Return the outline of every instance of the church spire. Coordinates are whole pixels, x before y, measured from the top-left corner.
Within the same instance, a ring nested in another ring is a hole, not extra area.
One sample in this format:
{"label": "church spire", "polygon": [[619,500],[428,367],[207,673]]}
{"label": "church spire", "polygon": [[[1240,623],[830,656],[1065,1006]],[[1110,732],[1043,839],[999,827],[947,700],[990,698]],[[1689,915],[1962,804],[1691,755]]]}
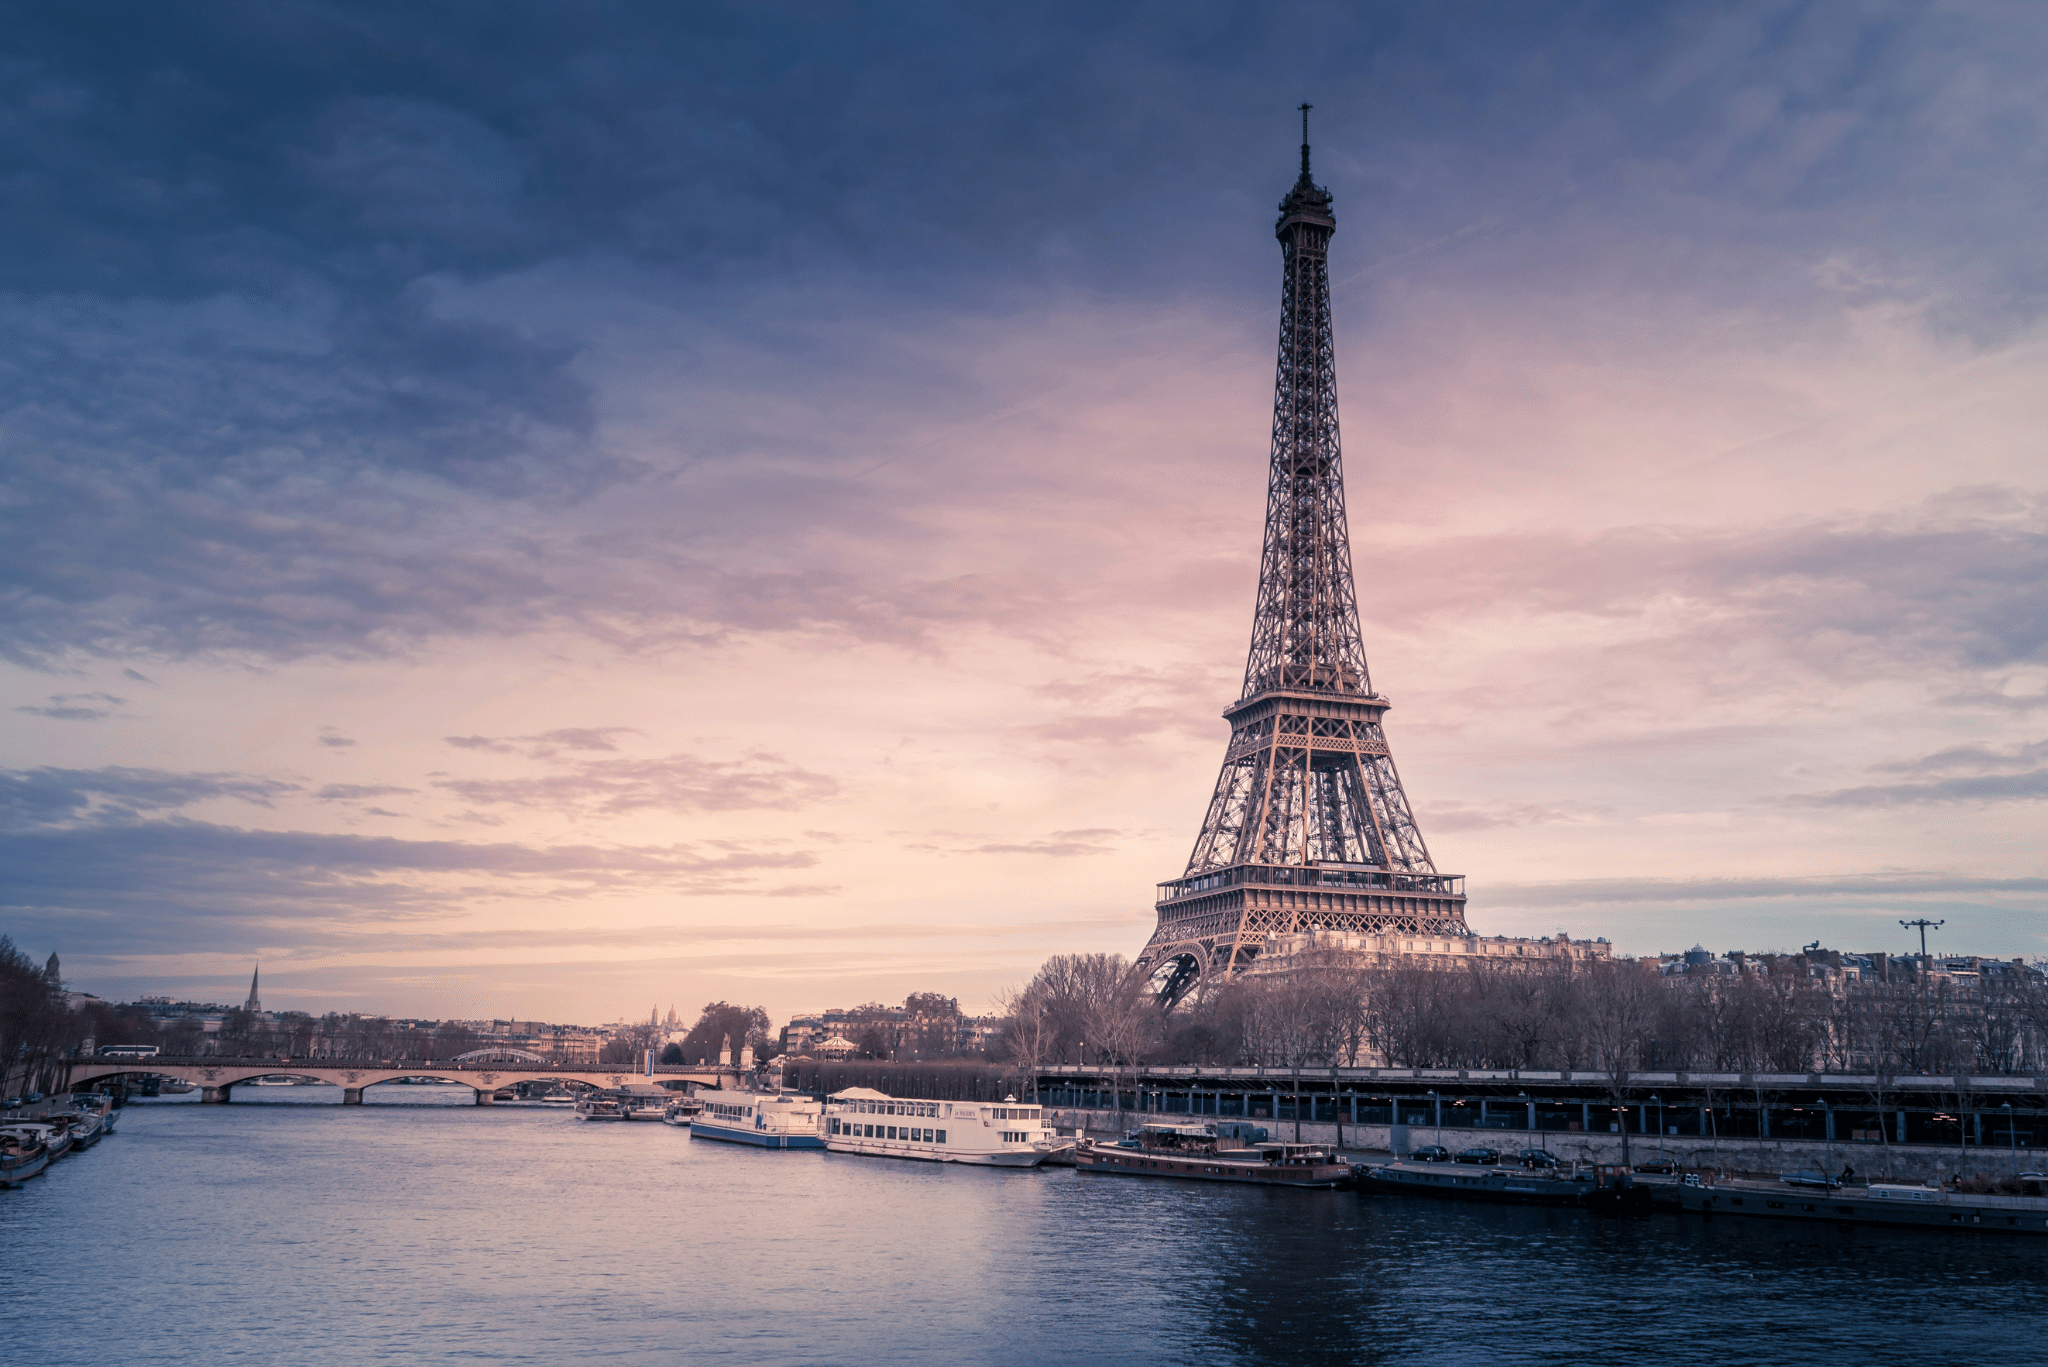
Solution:
{"label": "church spire", "polygon": [[250,990],[244,1009],[248,1012],[254,1014],[261,1013],[262,1009],[259,993],[260,963],[252,972],[252,978]]}

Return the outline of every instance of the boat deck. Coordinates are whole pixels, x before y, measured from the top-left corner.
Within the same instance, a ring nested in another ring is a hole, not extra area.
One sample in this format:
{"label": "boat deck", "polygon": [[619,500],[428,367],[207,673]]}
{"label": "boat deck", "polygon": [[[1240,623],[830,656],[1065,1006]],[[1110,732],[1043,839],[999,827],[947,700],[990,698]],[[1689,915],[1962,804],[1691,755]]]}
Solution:
{"label": "boat deck", "polygon": [[1952,1192],[1933,1188],[1887,1184],[1839,1187],[1817,1187],[1744,1180],[1730,1180],[1678,1187],[1680,1205],[1686,1211],[1703,1215],[1814,1221],[1838,1224],[2048,1236],[2048,1198]]}
{"label": "boat deck", "polygon": [[1259,1150],[1227,1150],[1216,1152],[1179,1152],[1167,1149],[1129,1148],[1120,1145],[1093,1143],[1079,1146],[1074,1153],[1074,1165],[1082,1172],[1303,1188],[1333,1188],[1351,1185],[1354,1176],[1350,1165],[1326,1154],[1327,1161],[1274,1161]]}

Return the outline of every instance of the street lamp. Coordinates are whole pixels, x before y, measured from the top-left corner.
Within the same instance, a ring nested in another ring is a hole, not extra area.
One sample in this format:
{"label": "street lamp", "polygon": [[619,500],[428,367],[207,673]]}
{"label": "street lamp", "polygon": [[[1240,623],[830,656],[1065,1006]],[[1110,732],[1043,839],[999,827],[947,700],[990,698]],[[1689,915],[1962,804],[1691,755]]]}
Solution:
{"label": "street lamp", "polygon": [[1442,1112],[1441,1100],[1434,1089],[1430,1089],[1427,1094],[1432,1103],[1437,1146],[1441,1148]]}
{"label": "street lamp", "polygon": [[2008,1124],[2009,1147],[2012,1157],[2013,1168],[2016,1184],[2018,1172],[2016,1145],[2015,1114],[2011,1101],[2001,1102],[2001,1109],[2005,1111]]}
{"label": "street lamp", "polygon": [[1824,1164],[1823,1177],[1831,1186],[1833,1181],[1832,1168],[1832,1129],[1830,1103],[1824,1098],[1817,1098],[1816,1103],[1823,1113],[1824,1143]]}
{"label": "street lamp", "polygon": [[1663,1112],[1663,1103],[1660,1096],[1654,1093],[1648,1099],[1648,1104],[1657,1108],[1659,1113],[1659,1119],[1658,1132],[1660,1140],[1658,1148],[1661,1152],[1663,1146],[1662,1141],[1665,1131]]}

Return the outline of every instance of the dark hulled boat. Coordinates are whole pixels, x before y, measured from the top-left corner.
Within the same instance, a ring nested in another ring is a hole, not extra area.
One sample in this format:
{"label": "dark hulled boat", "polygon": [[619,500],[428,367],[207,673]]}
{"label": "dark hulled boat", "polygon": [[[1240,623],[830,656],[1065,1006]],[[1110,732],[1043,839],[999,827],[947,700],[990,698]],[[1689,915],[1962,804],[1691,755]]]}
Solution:
{"label": "dark hulled boat", "polygon": [[1129,1139],[1115,1143],[1084,1143],[1075,1148],[1073,1161],[1079,1172],[1300,1188],[1335,1188],[1351,1185],[1353,1170],[1326,1145],[1262,1143],[1247,1147],[1231,1147],[1231,1139],[1218,1137],[1214,1126],[1182,1126],[1155,1124],[1144,1126]]}
{"label": "dark hulled boat", "polygon": [[1873,1183],[1867,1186],[1823,1186],[1785,1181],[1777,1183],[1735,1180],[1706,1184],[1689,1177],[1677,1190],[1682,1209],[1702,1215],[1778,1219],[1941,1231],[2048,1235],[2048,1198],[1969,1193],[1901,1184]]}
{"label": "dark hulled boat", "polygon": [[1498,1167],[1396,1162],[1359,1167],[1359,1190],[1477,1202],[1585,1208],[1600,1214],[1647,1213],[1651,1208],[1651,1193],[1623,1167],[1596,1166],[1591,1172],[1580,1174]]}

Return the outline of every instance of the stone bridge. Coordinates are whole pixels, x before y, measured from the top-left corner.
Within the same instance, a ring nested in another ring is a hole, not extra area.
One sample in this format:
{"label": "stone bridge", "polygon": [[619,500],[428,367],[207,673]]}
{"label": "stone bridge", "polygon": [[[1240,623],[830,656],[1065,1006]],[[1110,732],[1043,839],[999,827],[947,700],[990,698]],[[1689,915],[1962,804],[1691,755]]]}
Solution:
{"label": "stone bridge", "polygon": [[175,1078],[200,1086],[202,1104],[227,1104],[236,1085],[258,1078],[275,1076],[312,1079],[343,1087],[343,1105],[361,1105],[363,1088],[408,1077],[427,1077],[470,1086],[476,1092],[476,1105],[489,1105],[497,1090],[524,1082],[547,1082],[610,1089],[632,1082],[647,1083],[683,1090],[690,1083],[716,1088],[739,1077],[736,1067],[657,1065],[652,1074],[629,1066],[582,1066],[500,1061],[471,1063],[424,1060],[377,1062],[298,1059],[157,1056],[146,1058],[94,1058],[70,1063],[69,1086],[76,1089],[115,1077],[152,1075]]}

